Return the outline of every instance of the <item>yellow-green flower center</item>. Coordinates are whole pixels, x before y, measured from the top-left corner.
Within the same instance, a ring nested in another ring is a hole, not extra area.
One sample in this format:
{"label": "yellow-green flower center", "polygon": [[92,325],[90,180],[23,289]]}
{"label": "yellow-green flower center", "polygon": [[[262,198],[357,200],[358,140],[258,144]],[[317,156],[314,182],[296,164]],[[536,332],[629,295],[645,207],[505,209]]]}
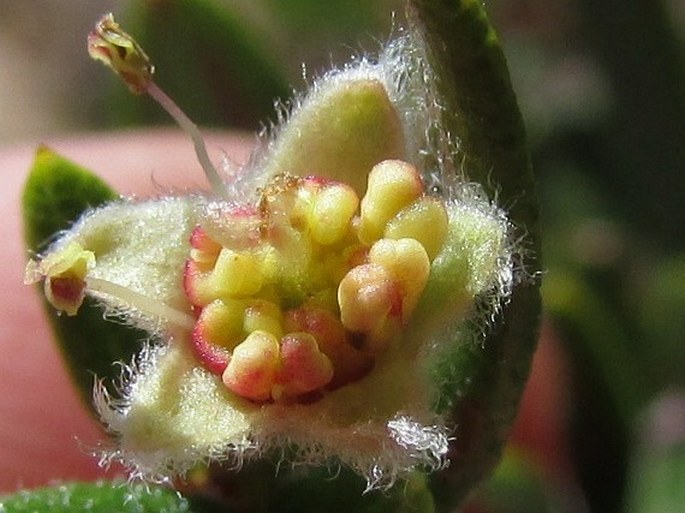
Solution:
{"label": "yellow-green flower center", "polygon": [[191,238],[191,250],[184,274],[185,291],[198,316],[192,335],[193,350],[205,367],[222,377],[224,384],[237,395],[256,401],[314,400],[324,392],[364,377],[390,344],[400,339],[402,326],[408,322],[428,280],[430,265],[447,234],[447,214],[441,201],[426,195],[420,176],[415,167],[400,161],[385,161],[375,166],[369,175],[367,191],[362,200],[350,186],[318,177],[302,178],[279,174],[262,190],[259,201],[253,206],[232,207],[225,212],[224,226],[231,226],[228,236],[210,225],[196,227]]}

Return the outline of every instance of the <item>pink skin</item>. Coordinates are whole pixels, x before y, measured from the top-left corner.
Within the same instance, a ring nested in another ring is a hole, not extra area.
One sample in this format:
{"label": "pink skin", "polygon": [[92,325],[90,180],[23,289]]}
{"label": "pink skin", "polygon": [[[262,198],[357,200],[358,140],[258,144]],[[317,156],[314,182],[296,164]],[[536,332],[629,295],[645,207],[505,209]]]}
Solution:
{"label": "pink skin", "polygon": [[[0,167],[3,171],[3,185],[0,189],[0,216],[4,221],[4,243],[0,248],[0,258],[4,266],[3,292],[0,296],[0,350],[4,356],[0,361],[0,493],[10,493],[18,489],[43,486],[56,481],[87,480],[121,475],[120,468],[113,468],[106,474],[89,451],[108,440],[100,425],[81,404],[69,380],[41,309],[37,288],[23,285],[22,278],[27,258],[23,243],[19,197],[37,145],[42,142],[66,156],[93,170],[124,194],[136,194],[141,197],[158,195],[165,190],[209,188],[196,162],[192,146],[179,130],[171,130],[88,135],[70,139],[47,137],[0,149]],[[563,436],[565,427],[563,416],[568,404],[568,383],[565,359],[553,331],[548,327],[543,332],[543,343],[533,365],[533,372],[514,433],[515,443],[537,454],[542,465],[562,481],[568,477],[568,450]],[[222,149],[238,162],[246,161],[253,142],[252,136],[239,137],[234,134],[213,134],[208,138],[210,150]],[[216,150],[212,155],[214,161],[219,161],[222,155]]]}

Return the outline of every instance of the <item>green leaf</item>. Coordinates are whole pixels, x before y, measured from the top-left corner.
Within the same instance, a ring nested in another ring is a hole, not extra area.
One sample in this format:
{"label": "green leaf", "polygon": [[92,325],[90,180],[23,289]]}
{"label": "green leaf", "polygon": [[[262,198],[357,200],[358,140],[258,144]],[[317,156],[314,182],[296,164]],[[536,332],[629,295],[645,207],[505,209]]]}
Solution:
{"label": "green leaf", "polygon": [[571,326],[578,335],[574,339],[575,344],[567,350],[579,366],[594,368],[607,389],[613,406],[619,416],[621,424],[625,430],[630,430],[636,413],[647,403],[649,397],[656,389],[651,376],[641,366],[641,358],[626,341],[630,339],[630,334],[623,324],[620,317],[580,273],[558,268],[551,268],[549,277],[543,287],[546,311]]}
{"label": "green leaf", "polygon": [[[37,253],[44,249],[57,233],[70,227],[86,209],[93,208],[118,198],[117,194],[95,175],[41,146],[38,150],[23,193],[23,211],[25,239],[29,251]],[[92,393],[94,377],[103,378],[108,382],[119,376],[120,370],[113,362],[129,362],[139,347],[139,342],[146,334],[118,324],[105,321],[101,310],[88,299],[75,317],[56,314],[54,308],[44,300],[45,310],[72,378],[86,404],[92,409]]]}
{"label": "green leaf", "polygon": [[626,504],[626,511],[630,513],[671,513],[682,512],[685,505],[685,422],[685,396],[682,392],[670,391],[659,396],[644,412],[635,451],[632,460]]}
{"label": "green leaf", "polygon": [[643,459],[635,466],[635,487],[628,512],[633,513],[675,513],[682,512],[685,502],[685,442],[681,442],[680,445],[667,452],[662,451],[649,455],[643,455]]}
{"label": "green leaf", "polygon": [[[269,51],[247,27],[225,7],[212,0],[166,0],[161,2],[131,2],[125,25],[129,33],[136,38],[149,55],[156,68],[155,80],[185,111],[192,113],[193,120],[202,125],[231,126],[254,129],[259,128],[258,121],[274,116],[274,100],[288,98],[291,93],[283,71]],[[136,124],[168,121],[168,116],[147,97],[133,97],[122,88],[118,87],[113,107],[108,109],[116,124]]]}
{"label": "green leaf", "polygon": [[[443,122],[448,130],[460,138],[460,153],[454,160],[463,164],[469,178],[484,185],[491,196],[507,207],[516,230],[515,237],[524,240],[525,248],[521,264],[532,277],[539,269],[539,242],[537,238],[538,207],[523,123],[517,104],[500,44],[480,1],[474,0],[411,0],[410,13],[420,24],[432,53],[431,58],[439,80],[438,87],[448,106]],[[438,509],[453,509],[473,486],[489,472],[499,459],[529,372],[531,358],[536,346],[540,307],[539,283],[532,279],[517,285],[508,304],[481,348],[466,344],[450,370],[454,377],[452,392],[460,396],[453,412],[456,429],[450,467],[432,478]]]}
{"label": "green leaf", "polygon": [[332,511],[367,513],[433,513],[434,506],[431,494],[426,484],[426,477],[416,472],[411,478],[389,491],[377,490],[365,494],[366,481],[349,470],[338,473],[334,479],[327,478],[328,471],[320,469],[312,472],[304,479],[295,471],[289,473],[289,477],[285,479],[276,479],[276,485],[269,511],[281,513],[315,513],[325,511]]}
{"label": "green leaf", "polygon": [[649,352],[645,355],[651,359],[650,369],[658,369],[658,384],[663,387],[676,385],[680,387],[685,386],[685,353],[682,349],[682,335],[685,331],[685,275],[685,251],[674,256],[657,262],[654,266],[650,277],[639,291],[641,299],[638,303],[638,318],[641,322],[643,333],[647,334],[650,343]]}
{"label": "green leaf", "polygon": [[0,497],[0,510],[4,513],[149,513],[200,513],[206,510],[191,506],[188,501],[172,490],[160,487],[146,486],[141,484],[133,486],[123,482],[100,481],[96,483],[71,483],[29,491],[23,491],[11,496]]}
{"label": "green leaf", "polygon": [[417,471],[408,479],[389,490],[378,490],[366,491],[367,481],[347,467],[329,466],[289,466],[278,463],[284,455],[279,451],[273,451],[269,456],[246,463],[238,472],[213,465],[199,480],[199,488],[192,488],[192,475],[190,481],[193,501],[210,494],[211,499],[222,505],[224,511],[248,511],[252,513],[317,513],[322,512],[379,513],[434,513],[434,504],[425,475]]}
{"label": "green leaf", "polygon": [[468,504],[477,511],[495,511],[499,513],[551,513],[557,510],[554,506],[556,497],[551,497],[552,487],[546,482],[542,473],[542,468],[536,465],[522,453],[510,448],[508,448],[494,473],[469,499]]}
{"label": "green leaf", "polygon": [[35,159],[24,189],[23,202],[25,229],[25,240],[30,250],[37,251],[43,249],[53,236],[61,230],[67,229],[76,220],[86,208],[97,206],[118,198],[117,194],[98,177],[86,170],[52,152],[49,148],[41,147],[37,150]]}

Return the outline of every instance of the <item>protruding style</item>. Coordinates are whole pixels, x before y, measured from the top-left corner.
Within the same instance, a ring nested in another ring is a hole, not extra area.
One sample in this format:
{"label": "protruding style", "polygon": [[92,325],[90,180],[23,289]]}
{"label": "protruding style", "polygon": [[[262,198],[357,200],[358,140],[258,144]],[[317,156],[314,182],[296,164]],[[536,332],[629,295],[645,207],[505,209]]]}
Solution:
{"label": "protruding style", "polygon": [[225,195],[225,187],[218,172],[209,157],[204,140],[198,128],[166,93],[153,81],[154,67],[144,51],[134,38],[122,30],[110,13],[103,16],[97,23],[94,29],[88,34],[88,51],[91,57],[102,62],[120,76],[132,92],[139,94],[147,93],[165,110],[192,139],[197,157],[214,192],[221,196]]}

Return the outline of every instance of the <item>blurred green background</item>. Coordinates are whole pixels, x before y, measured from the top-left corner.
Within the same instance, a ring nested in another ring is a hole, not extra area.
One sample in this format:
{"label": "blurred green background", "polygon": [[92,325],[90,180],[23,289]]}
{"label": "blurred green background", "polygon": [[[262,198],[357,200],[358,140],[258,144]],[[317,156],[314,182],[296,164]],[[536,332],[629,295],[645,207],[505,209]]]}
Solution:
{"label": "blurred green background", "polygon": [[[464,509],[471,512],[685,512],[685,206],[685,2],[677,0],[489,0],[488,9],[500,33],[530,137],[530,147],[539,181],[544,239],[544,280],[545,324],[533,387],[503,464]],[[84,36],[101,13],[112,9],[131,33],[135,34],[157,64],[157,82],[202,126],[257,130],[275,120],[274,99],[284,100],[329,66],[375,50],[402,24],[403,10],[400,0],[178,0],[118,1],[0,0],[0,147],[49,135],[171,123],[150,99],[134,97],[86,57]],[[551,395],[552,405],[539,399]]]}

